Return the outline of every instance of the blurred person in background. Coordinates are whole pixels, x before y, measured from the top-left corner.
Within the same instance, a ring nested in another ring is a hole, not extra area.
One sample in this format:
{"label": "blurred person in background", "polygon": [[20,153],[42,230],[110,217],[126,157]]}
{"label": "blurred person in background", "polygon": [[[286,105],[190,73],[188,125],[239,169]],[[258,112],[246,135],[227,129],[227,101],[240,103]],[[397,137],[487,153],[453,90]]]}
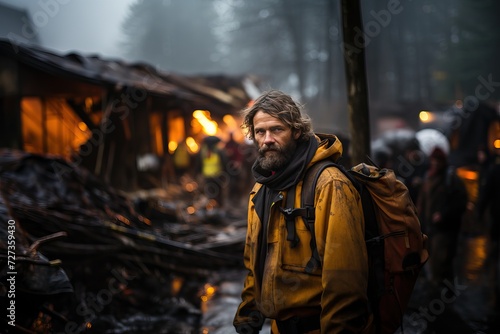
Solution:
{"label": "blurred person in background", "polygon": [[242,152],[243,148],[234,138],[233,132],[230,132],[228,141],[225,143],[224,150],[227,157],[228,164],[227,169],[229,175],[229,179],[228,200],[232,205],[236,205],[240,204],[242,195],[243,172],[242,168],[243,162],[244,157]]}
{"label": "blurred person in background", "polygon": [[429,167],[428,164],[428,160],[424,152],[422,151],[418,140],[415,138],[409,142],[407,147],[404,149],[403,154],[405,168],[397,168],[400,174],[403,170],[405,175],[399,175],[402,176],[405,184],[409,190],[410,196],[414,203],[416,204],[425,175]]}
{"label": "blurred person in background", "polygon": [[428,275],[431,283],[436,287],[442,286],[445,279],[454,283],[454,260],[457,249],[457,243],[462,221],[467,205],[468,196],[464,182],[457,176],[453,167],[449,165],[446,153],[440,148],[436,147],[430,155],[428,168],[418,195],[417,206],[423,232],[428,235],[430,244],[430,256],[428,266]]}
{"label": "blurred person in background", "polygon": [[225,204],[225,194],[228,183],[228,174],[226,170],[228,164],[226,154],[218,145],[221,140],[215,136],[207,136],[203,141],[199,152],[196,159],[196,170],[198,178],[200,179],[201,187],[205,196],[211,200],[215,200],[219,207],[223,207]]}
{"label": "blurred person in background", "polygon": [[478,149],[478,160],[480,165],[478,191],[478,197],[476,207],[479,220],[487,230],[487,235],[489,239],[489,246],[487,260],[489,265],[492,270],[491,282],[494,292],[491,301],[494,307],[500,307],[500,277],[499,272],[500,268],[500,249],[499,245],[500,239],[500,155],[497,148],[492,154],[485,148]]}
{"label": "blurred person in background", "polygon": [[186,143],[183,139],[178,145],[173,154],[173,161],[175,173],[176,180],[179,181],[182,176],[188,172],[192,162],[191,160],[191,156]]}

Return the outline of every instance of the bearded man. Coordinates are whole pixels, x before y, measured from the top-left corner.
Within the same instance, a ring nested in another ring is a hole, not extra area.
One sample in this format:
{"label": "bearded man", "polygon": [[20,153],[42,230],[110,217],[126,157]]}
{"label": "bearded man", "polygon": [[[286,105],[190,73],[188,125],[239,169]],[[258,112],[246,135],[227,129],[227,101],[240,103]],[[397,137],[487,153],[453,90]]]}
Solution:
{"label": "bearded man", "polygon": [[[302,183],[305,171],[319,161],[327,159],[337,162],[342,154],[342,145],[336,136],[317,135],[313,133],[311,120],[290,96],[278,90],[272,90],[262,94],[244,113],[243,127],[248,138],[256,144],[259,154],[252,168],[256,182],[249,196],[247,233],[244,254],[244,264],[248,271],[242,293],[242,301],[238,308],[233,323],[238,333],[259,333],[266,318],[272,320],[272,333],[292,334],[307,333],[372,333],[374,328],[367,295],[368,277],[368,262],[364,236],[364,221],[359,193],[341,171],[334,167],[328,167],[320,174],[315,191],[315,237],[321,265],[315,266],[313,270],[306,269],[312,257],[311,234],[301,216],[294,220],[292,239],[282,210],[287,200],[287,195],[293,196],[294,207],[300,207]],[[296,189],[294,196],[288,192],[292,188]]]}

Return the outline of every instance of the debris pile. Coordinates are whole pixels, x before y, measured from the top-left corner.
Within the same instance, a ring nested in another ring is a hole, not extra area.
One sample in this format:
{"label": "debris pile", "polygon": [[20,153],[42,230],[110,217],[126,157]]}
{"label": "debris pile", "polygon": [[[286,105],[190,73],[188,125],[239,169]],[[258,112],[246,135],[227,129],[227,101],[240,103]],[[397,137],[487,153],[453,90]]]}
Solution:
{"label": "debris pile", "polygon": [[[0,250],[7,255],[9,233],[6,222],[15,224],[16,315],[19,332],[50,333],[55,331],[129,333],[133,332],[154,333],[183,333],[196,332],[200,316],[199,306],[200,288],[213,270],[241,267],[241,251],[245,235],[245,222],[214,221],[213,217],[204,222],[201,216],[194,222],[188,222],[178,215],[180,203],[171,204],[163,198],[151,196],[137,200],[106,185],[91,173],[60,158],[9,150],[0,150],[0,218],[4,223],[0,224]],[[0,257],[0,274],[3,284],[9,272],[7,256]],[[9,301],[6,293],[1,293],[0,298]],[[154,213],[149,218],[145,213],[151,213],[154,202]],[[3,292],[9,287],[1,286]],[[193,204],[181,203],[186,207]]]}

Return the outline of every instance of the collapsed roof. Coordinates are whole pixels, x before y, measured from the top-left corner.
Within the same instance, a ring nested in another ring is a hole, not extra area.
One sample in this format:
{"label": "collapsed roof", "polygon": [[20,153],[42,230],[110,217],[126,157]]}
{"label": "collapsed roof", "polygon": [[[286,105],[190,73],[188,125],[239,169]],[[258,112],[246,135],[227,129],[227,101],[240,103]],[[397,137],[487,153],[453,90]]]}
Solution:
{"label": "collapsed roof", "polygon": [[229,108],[240,109],[252,98],[256,91],[254,83],[255,79],[247,76],[230,77],[221,75],[203,76],[183,76],[159,70],[146,63],[131,63],[118,59],[105,59],[95,55],[85,56],[78,53],[70,53],[63,55],[32,45],[19,43],[6,39],[0,39],[0,56],[8,57],[28,66],[51,74],[68,78],[99,86],[117,90],[127,87],[134,87],[160,97],[173,96],[190,101],[208,99],[212,102]]}

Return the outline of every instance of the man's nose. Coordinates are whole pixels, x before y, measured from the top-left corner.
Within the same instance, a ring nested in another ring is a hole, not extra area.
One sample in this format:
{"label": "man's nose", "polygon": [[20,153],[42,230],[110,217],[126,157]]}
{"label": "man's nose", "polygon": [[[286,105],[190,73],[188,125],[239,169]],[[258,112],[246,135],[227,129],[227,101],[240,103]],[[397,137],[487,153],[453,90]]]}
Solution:
{"label": "man's nose", "polygon": [[270,143],[274,143],[275,141],[275,140],[271,132],[272,131],[266,131],[264,139],[264,143],[266,144]]}

